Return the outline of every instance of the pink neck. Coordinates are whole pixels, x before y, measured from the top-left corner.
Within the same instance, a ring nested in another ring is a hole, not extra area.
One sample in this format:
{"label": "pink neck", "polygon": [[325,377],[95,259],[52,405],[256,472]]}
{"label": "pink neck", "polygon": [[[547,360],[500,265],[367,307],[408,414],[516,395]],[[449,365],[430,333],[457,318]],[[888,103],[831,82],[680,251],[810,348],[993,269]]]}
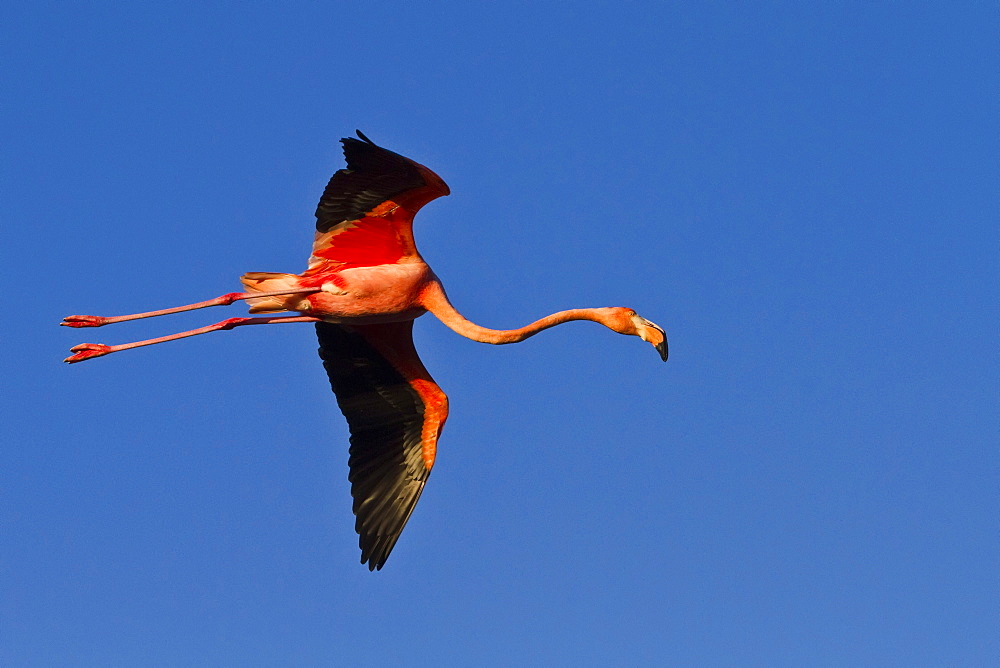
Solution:
{"label": "pink neck", "polygon": [[452,330],[465,337],[478,342],[493,344],[504,344],[520,342],[541,331],[568,321],[579,320],[588,320],[609,326],[606,309],[598,308],[584,308],[561,311],[547,316],[521,328],[509,330],[496,330],[483,327],[469,321],[452,306],[439,282],[433,280],[424,290],[421,300],[422,305]]}

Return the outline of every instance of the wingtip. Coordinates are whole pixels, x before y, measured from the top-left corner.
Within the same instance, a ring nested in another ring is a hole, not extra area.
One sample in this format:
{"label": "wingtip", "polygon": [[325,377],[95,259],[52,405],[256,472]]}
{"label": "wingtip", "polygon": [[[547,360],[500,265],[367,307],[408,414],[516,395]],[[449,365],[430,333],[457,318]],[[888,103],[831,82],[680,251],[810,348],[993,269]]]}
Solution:
{"label": "wingtip", "polygon": [[379,571],[381,570],[385,563],[388,555],[384,555],[381,560],[376,559],[373,555],[363,552],[360,563],[368,568],[370,572]]}
{"label": "wingtip", "polygon": [[356,130],[357,137],[343,137],[340,141],[345,150],[345,155],[349,144],[354,143],[361,143],[363,142],[371,146],[380,148],[372,140],[359,130]]}

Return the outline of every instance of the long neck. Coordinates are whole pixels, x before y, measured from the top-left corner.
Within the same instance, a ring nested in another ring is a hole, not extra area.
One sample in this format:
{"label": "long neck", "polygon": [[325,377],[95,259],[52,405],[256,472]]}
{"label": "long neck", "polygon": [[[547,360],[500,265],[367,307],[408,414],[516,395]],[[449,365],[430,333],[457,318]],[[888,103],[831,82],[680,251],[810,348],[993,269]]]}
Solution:
{"label": "long neck", "polygon": [[455,332],[474,341],[492,344],[504,344],[520,342],[541,331],[565,322],[576,320],[589,320],[609,326],[607,313],[608,309],[598,308],[586,308],[566,310],[554,313],[521,328],[509,330],[498,330],[482,327],[468,320],[452,306],[439,282],[433,280],[424,290],[421,301],[424,307]]}

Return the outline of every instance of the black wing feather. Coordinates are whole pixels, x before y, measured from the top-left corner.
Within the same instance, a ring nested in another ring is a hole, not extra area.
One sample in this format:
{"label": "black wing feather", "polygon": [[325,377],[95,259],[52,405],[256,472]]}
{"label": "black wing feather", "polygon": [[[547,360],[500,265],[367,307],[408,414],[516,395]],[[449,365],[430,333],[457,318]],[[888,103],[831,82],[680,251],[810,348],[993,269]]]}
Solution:
{"label": "black wing feather", "polygon": [[363,564],[367,562],[370,570],[381,569],[397,541],[421,494],[430,471],[423,464],[421,439],[424,411],[424,401],[397,370],[359,333],[341,325],[321,322],[316,324],[320,347],[319,351],[341,410],[349,423],[350,433],[349,477]]}
{"label": "black wing feather", "polygon": [[341,139],[348,168],[337,171],[330,180],[316,210],[317,231],[324,233],[345,222],[359,219],[383,202],[403,192],[426,185],[416,163],[400,155],[376,145],[358,131],[359,136],[364,139],[347,138]]}

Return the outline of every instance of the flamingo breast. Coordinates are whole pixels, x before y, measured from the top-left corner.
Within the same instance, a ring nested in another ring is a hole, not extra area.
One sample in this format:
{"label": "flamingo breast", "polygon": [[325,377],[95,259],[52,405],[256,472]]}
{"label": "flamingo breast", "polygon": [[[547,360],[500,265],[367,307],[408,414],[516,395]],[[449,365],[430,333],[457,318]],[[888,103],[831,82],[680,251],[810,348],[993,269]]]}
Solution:
{"label": "flamingo breast", "polygon": [[354,322],[362,324],[397,322],[415,319],[427,311],[419,303],[421,291],[433,274],[423,261],[350,268],[332,272],[319,272],[310,277],[309,283],[322,287],[323,291],[306,297],[310,309],[306,312],[332,322]]}

